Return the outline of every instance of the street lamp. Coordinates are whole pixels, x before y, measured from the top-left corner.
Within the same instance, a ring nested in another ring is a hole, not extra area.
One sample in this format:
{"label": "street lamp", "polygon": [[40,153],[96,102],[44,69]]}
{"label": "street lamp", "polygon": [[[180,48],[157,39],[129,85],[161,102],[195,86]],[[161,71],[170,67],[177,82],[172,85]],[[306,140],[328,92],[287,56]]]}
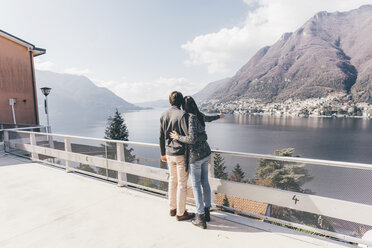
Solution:
{"label": "street lamp", "polygon": [[45,113],[47,117],[47,132],[49,133],[51,132],[49,120],[48,105],[47,96],[50,94],[51,88],[47,87],[42,87],[41,90],[45,97],[44,102],[45,109]]}

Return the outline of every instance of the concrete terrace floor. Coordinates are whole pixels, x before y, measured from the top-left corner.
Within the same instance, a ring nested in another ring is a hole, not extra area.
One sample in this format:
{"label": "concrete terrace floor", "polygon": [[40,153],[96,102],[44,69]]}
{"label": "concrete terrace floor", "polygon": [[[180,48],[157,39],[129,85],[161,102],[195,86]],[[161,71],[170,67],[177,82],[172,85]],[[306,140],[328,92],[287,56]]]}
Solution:
{"label": "concrete terrace floor", "polygon": [[[0,247],[5,248],[14,247],[18,248],[27,247],[47,248],[66,247],[177,247],[281,247],[285,248],[338,247],[350,247],[339,243],[329,241],[298,232],[242,217],[216,211],[212,212],[212,220],[208,225],[208,230],[203,230],[193,226],[189,221],[177,222],[175,218],[169,216],[167,199],[127,188],[120,188],[111,183],[73,173],[67,173],[63,170],[32,162],[0,152]],[[187,206],[190,211],[195,209],[191,206]]]}

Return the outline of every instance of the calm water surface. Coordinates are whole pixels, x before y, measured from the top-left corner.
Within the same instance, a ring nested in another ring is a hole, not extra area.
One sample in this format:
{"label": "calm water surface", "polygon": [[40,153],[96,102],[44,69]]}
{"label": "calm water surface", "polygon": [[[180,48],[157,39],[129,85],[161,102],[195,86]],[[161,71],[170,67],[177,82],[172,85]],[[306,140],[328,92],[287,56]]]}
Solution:
{"label": "calm water surface", "polygon": [[[354,162],[359,162],[372,164],[372,120],[345,118],[308,118],[257,116],[227,115],[225,119],[207,123],[208,142],[213,149],[266,154],[271,154],[276,150],[291,147],[295,148],[295,154],[301,155],[301,157]],[[307,165],[310,174],[315,178],[304,186],[309,188],[317,194],[348,200],[352,200],[372,204],[372,171],[354,170],[311,165]],[[157,143],[159,131],[159,118],[164,109],[155,109],[123,114],[129,131],[130,140],[141,142]],[[54,133],[63,133],[73,135],[103,138],[106,122],[97,122],[90,125],[69,127],[62,124],[53,127]],[[247,177],[252,177],[256,171],[257,160],[249,159],[242,160],[237,158],[225,157],[227,167],[229,171],[238,161],[244,169]],[[152,151],[153,156],[158,156],[158,151]]]}

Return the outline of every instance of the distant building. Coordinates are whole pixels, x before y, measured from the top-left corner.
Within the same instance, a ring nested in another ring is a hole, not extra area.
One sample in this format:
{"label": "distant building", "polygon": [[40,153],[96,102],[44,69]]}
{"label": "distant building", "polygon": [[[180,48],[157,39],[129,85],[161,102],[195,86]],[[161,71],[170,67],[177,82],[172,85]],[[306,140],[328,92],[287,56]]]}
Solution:
{"label": "distant building", "polygon": [[14,124],[13,113],[11,104],[14,103],[14,113],[17,124],[26,125],[38,125],[39,121],[37,101],[37,97],[34,65],[33,58],[46,53],[45,49],[38,48],[27,42],[4,31],[0,30],[0,124]]}

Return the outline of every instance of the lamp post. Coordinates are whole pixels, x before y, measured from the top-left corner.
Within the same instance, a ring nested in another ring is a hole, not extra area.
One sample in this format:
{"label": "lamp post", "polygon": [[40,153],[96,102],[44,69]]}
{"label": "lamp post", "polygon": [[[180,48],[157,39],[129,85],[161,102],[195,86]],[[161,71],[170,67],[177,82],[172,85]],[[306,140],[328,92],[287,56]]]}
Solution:
{"label": "lamp post", "polygon": [[49,120],[48,105],[47,97],[49,94],[51,90],[51,88],[47,87],[42,87],[41,90],[45,97],[44,102],[45,109],[45,113],[47,117],[47,132],[49,133],[51,132]]}

